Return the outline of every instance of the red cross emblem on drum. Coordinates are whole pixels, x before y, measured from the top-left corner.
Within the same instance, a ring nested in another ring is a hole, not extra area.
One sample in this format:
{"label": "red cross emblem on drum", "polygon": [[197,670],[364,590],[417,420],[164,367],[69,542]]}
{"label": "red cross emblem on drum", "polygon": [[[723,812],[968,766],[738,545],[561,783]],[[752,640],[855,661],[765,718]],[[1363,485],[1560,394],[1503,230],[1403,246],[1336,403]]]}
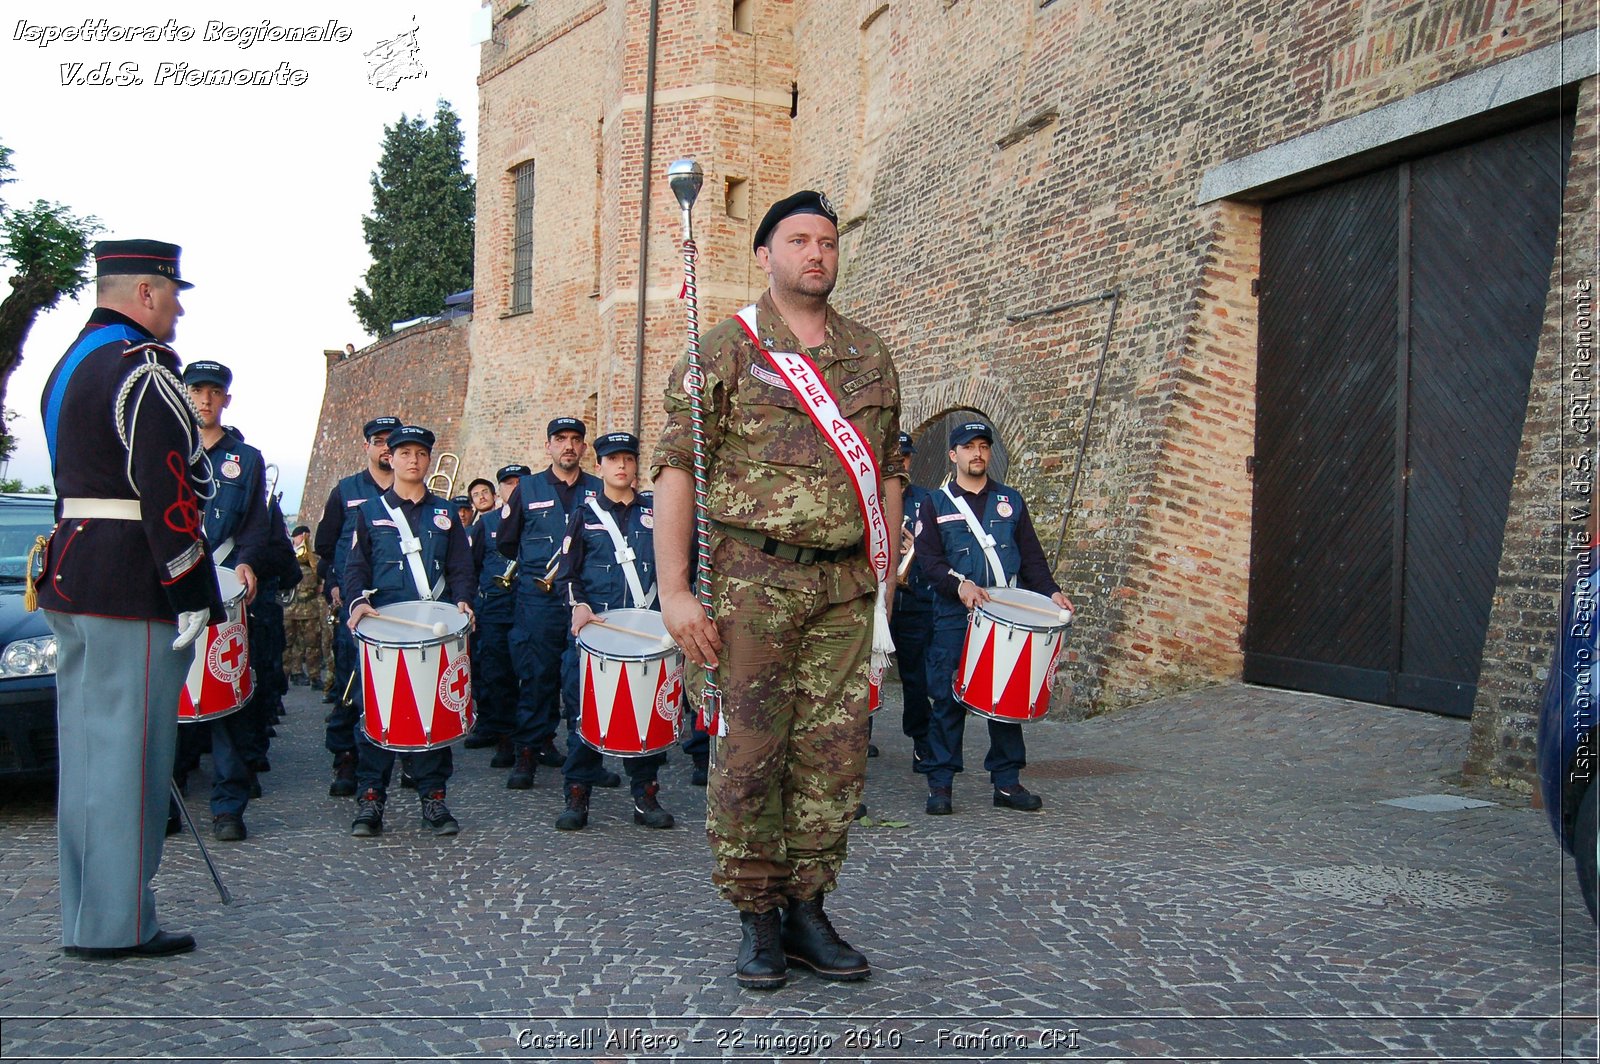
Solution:
{"label": "red cross emblem on drum", "polygon": [[441,705],[446,709],[458,715],[464,712],[470,699],[471,690],[469,661],[463,657],[457,657],[445,667],[439,679],[438,694]]}
{"label": "red cross emblem on drum", "polygon": [[676,722],[680,714],[683,698],[683,670],[680,666],[667,676],[656,691],[655,700],[655,712],[669,722]]}
{"label": "red cross emblem on drum", "polygon": [[212,640],[207,650],[206,666],[208,671],[221,682],[231,685],[236,684],[248,665],[248,637],[243,624],[235,622],[219,626],[216,638]]}

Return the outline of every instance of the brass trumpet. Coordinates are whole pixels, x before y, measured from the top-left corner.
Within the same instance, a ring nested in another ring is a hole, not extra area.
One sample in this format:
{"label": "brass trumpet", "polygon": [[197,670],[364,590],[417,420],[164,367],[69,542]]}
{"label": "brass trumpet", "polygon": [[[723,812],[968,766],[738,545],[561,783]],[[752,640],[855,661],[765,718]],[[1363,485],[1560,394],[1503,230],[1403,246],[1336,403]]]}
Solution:
{"label": "brass trumpet", "polygon": [[517,571],[520,561],[513,559],[502,574],[492,577],[492,583],[497,587],[503,590],[510,590],[514,585]]}
{"label": "brass trumpet", "polygon": [[909,585],[909,572],[915,553],[915,541],[908,529],[903,528],[901,544],[902,554],[896,572],[896,580],[897,586],[903,588]]}
{"label": "brass trumpet", "polygon": [[[441,452],[437,457],[434,470],[426,479],[427,491],[446,499],[452,498],[454,481],[459,471],[460,460],[458,455],[451,452]],[[444,470],[447,458],[450,463],[449,471]],[[442,482],[442,490],[436,486],[436,482]]]}
{"label": "brass trumpet", "polygon": [[562,555],[558,553],[552,557],[543,577],[535,578],[534,583],[546,594],[553,592],[553,577],[560,563]]}

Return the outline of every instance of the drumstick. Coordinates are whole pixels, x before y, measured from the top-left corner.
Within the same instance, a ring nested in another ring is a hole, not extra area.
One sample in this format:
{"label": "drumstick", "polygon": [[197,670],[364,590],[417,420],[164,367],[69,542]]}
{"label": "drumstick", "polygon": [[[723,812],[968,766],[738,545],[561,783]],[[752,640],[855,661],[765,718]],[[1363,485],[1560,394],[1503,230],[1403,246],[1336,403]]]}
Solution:
{"label": "drumstick", "polygon": [[1062,622],[1070,622],[1074,613],[1069,609],[1049,609],[1028,603],[991,597],[990,601],[995,602],[1005,607],[1018,609],[1050,617]]}
{"label": "drumstick", "polygon": [[431,625],[423,622],[419,622],[397,616],[378,613],[368,615],[390,623],[403,625],[430,631],[434,636],[445,636],[447,629],[443,622],[436,622]]}
{"label": "drumstick", "polygon": [[616,632],[659,643],[662,647],[670,647],[676,645],[670,634],[658,635],[595,619],[587,623]]}

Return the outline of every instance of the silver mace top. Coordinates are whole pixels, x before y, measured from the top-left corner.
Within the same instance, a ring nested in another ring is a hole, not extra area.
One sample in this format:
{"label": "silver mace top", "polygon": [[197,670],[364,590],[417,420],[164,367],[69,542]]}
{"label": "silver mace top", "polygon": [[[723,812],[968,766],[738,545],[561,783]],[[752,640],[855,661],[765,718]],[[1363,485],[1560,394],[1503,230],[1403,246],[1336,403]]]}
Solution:
{"label": "silver mace top", "polygon": [[704,178],[703,169],[699,163],[691,159],[680,159],[673,162],[668,169],[668,177],[669,185],[683,213],[684,234],[685,240],[692,239],[692,229],[691,212],[703,184]]}

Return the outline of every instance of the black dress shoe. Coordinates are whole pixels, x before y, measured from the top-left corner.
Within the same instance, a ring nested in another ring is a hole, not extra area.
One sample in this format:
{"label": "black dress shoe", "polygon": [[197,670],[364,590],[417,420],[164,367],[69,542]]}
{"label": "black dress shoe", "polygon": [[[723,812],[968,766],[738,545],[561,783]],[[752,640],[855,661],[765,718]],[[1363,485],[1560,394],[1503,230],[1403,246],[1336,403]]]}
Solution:
{"label": "black dress shoe", "polygon": [[993,802],[996,807],[1007,808],[1023,811],[1039,811],[1042,807],[1042,798],[1028,790],[1019,783],[1009,788],[995,788]]}
{"label": "black dress shoe", "polygon": [[742,936],[735,973],[738,986],[748,989],[776,989],[783,986],[787,978],[787,960],[780,940],[781,915],[778,909],[763,913],[741,912]]}
{"label": "black dress shoe", "polygon": [[823,978],[840,981],[855,981],[869,978],[870,967],[865,957],[846,943],[833,927],[823,910],[821,897],[803,901],[792,898],[782,920],[781,941],[786,958],[791,963],[808,968]]}
{"label": "black dress shoe", "polygon": [[143,957],[164,956],[194,951],[196,943],[192,935],[158,931],[152,938],[139,945],[123,947],[95,947],[69,946],[64,948],[65,954],[88,959],[113,959],[125,957]]}

